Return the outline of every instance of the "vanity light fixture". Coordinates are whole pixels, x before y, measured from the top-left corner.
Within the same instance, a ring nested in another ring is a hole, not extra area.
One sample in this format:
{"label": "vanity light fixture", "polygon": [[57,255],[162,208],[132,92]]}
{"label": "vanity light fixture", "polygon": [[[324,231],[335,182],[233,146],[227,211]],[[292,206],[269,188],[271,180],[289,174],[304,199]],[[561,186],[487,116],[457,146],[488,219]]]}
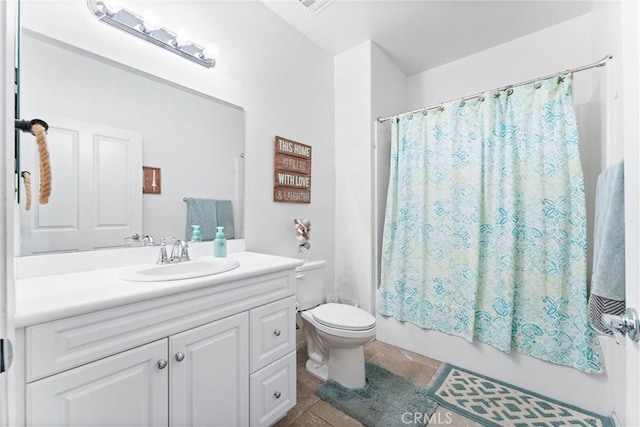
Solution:
{"label": "vanity light fixture", "polygon": [[314,15],[316,15],[323,11],[323,10],[336,0],[299,0],[300,3],[305,7]]}
{"label": "vanity light fixture", "polygon": [[190,40],[188,33],[182,30],[175,32],[160,25],[156,15],[152,12],[145,13],[145,17],[123,7],[122,2],[116,1],[87,0],[88,7],[95,16],[101,21],[154,44],[210,69],[215,66],[215,45],[202,46]]}

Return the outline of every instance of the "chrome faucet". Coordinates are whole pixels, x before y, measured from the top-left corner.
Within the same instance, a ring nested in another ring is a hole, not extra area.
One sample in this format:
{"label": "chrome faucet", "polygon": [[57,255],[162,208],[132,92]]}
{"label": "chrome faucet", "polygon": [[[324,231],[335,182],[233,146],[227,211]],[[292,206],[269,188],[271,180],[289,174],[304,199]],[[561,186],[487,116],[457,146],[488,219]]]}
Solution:
{"label": "chrome faucet", "polygon": [[153,236],[149,235],[144,235],[141,240],[143,246],[153,246],[155,242]]}
{"label": "chrome faucet", "polygon": [[[186,241],[180,240],[172,237],[170,238],[165,238],[161,239],[160,250],[156,264],[163,264],[178,263],[183,262],[190,261],[188,250],[188,245]],[[170,257],[167,255],[166,241],[173,241],[172,248]]]}
{"label": "chrome faucet", "polygon": [[150,235],[145,235],[141,236],[140,234],[136,233],[124,238],[125,241],[130,242],[134,242],[139,243],[143,246],[155,246],[155,239]]}
{"label": "chrome faucet", "polygon": [[190,261],[188,250],[188,242],[181,240],[176,240],[172,247],[171,255],[168,262],[175,263],[186,261]]}

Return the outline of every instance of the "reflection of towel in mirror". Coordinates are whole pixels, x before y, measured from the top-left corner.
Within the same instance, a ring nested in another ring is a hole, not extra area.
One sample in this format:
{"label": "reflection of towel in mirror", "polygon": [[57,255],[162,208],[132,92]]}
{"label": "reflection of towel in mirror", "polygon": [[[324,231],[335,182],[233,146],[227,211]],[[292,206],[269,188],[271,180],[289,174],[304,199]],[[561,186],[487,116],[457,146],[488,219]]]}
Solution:
{"label": "reflection of towel in mirror", "polygon": [[215,203],[216,208],[217,226],[223,226],[225,234],[226,239],[231,239],[235,238],[234,222],[233,213],[232,202],[229,200],[216,200]]}
{"label": "reflection of towel in mirror", "polygon": [[591,286],[591,293],[588,304],[589,320],[598,331],[608,334],[612,334],[603,324],[601,318],[604,313],[616,315],[624,314],[625,308],[625,235],[624,212],[624,163],[619,163],[608,168],[598,177],[596,193],[596,203],[594,229],[594,244],[593,267]]}
{"label": "reflection of towel in mirror", "polygon": [[187,241],[191,239],[192,230],[191,225],[200,225],[200,229],[203,241],[213,240],[215,237],[217,223],[216,204],[213,199],[207,199],[187,198],[187,219],[185,237]]}

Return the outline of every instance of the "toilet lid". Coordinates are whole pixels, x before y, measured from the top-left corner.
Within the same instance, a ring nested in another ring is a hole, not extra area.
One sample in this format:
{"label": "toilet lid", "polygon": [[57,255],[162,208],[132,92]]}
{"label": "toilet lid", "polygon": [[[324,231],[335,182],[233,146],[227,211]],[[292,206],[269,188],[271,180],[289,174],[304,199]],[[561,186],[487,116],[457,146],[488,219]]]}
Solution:
{"label": "toilet lid", "polygon": [[375,324],[375,317],[364,310],[354,306],[344,304],[332,303],[327,303],[319,306],[312,310],[313,318],[320,323],[333,328],[348,330],[366,330],[372,328]]}

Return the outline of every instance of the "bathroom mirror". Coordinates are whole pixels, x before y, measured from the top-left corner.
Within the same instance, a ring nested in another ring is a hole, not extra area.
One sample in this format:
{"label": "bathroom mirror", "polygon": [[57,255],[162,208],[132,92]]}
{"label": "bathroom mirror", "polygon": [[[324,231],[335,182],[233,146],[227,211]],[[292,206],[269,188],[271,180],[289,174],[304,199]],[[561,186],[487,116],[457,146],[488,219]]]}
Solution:
{"label": "bathroom mirror", "polygon": [[[30,170],[32,178],[33,201],[30,211],[25,210],[24,185],[21,185],[20,217],[21,255],[77,251],[132,246],[124,240],[134,234],[151,235],[158,241],[164,237],[186,238],[186,197],[232,200],[235,238],[243,238],[243,193],[244,112],[241,108],[95,55],[29,30],[26,22],[22,22],[19,65],[20,71],[19,102],[21,119],[41,118],[50,125],[48,140],[52,172],[52,191],[49,205],[38,205],[38,157],[35,137],[22,133],[20,144],[20,171]],[[143,193],[143,166],[150,167],[147,185],[154,185],[153,191]],[[137,138],[141,144],[139,148],[132,141]]]}

